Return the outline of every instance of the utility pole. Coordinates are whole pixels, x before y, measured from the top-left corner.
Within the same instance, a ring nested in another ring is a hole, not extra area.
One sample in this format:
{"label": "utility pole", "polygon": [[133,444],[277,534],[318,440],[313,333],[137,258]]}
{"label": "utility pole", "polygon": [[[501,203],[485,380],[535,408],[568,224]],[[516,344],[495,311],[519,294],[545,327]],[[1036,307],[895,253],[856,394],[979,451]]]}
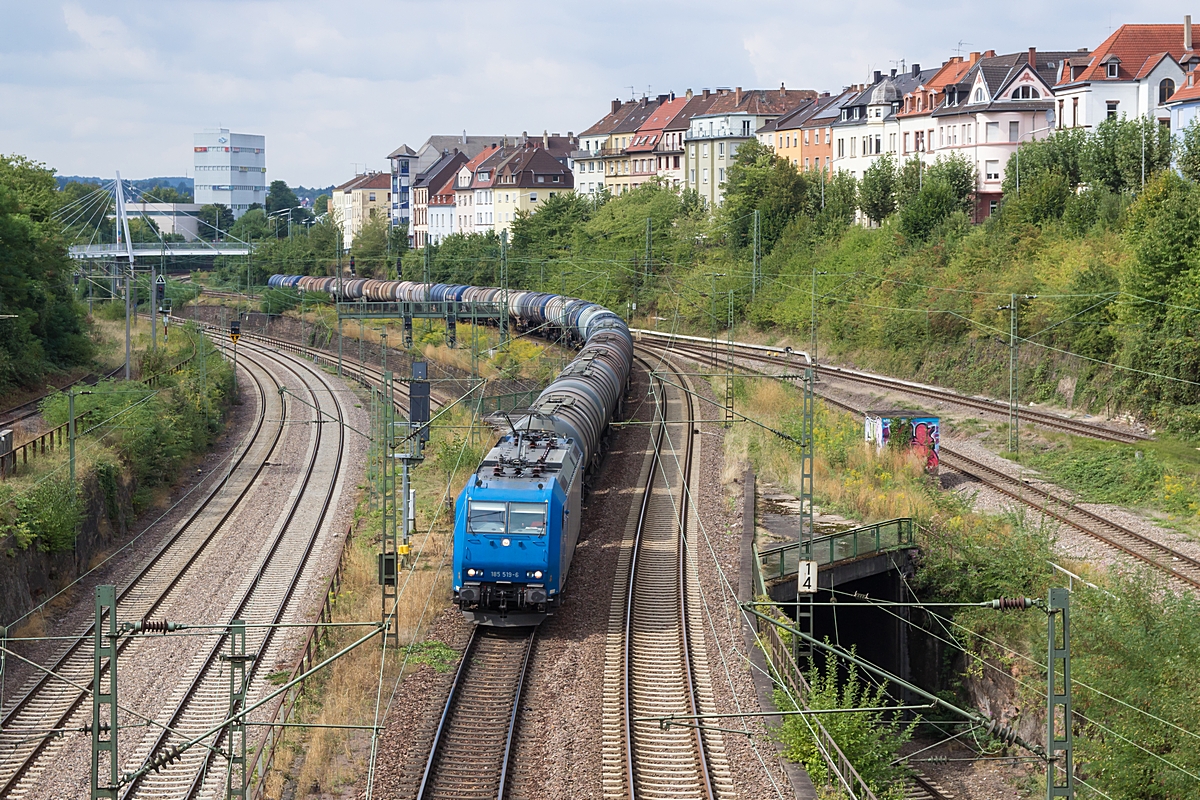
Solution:
{"label": "utility pole", "polygon": [[246,622],[240,618],[231,621],[229,636],[231,653],[226,657],[229,663],[229,702],[227,719],[231,720],[227,730],[228,763],[226,779],[226,797],[230,800],[245,800],[249,776],[247,771],[246,748],[246,724],[244,712],[246,696],[247,663],[254,660],[254,656],[246,654]]}
{"label": "utility pole", "polygon": [[752,301],[755,299],[759,280],[760,260],[760,212],[756,209],[753,213],[753,239],[751,297]]}
{"label": "utility pole", "polygon": [[812,271],[811,306],[810,333],[810,365],[814,368],[813,375],[813,379],[816,380],[816,374],[815,367],[817,363],[818,334],[817,329],[818,325],[817,310],[817,276],[829,274],[824,271],[817,271],[814,264]]}
{"label": "utility pole", "polygon": [[1074,798],[1073,755],[1070,660],[1069,590],[1064,588],[1050,588],[1048,601],[1047,734],[1047,799]]}
{"label": "utility pole", "polygon": [[399,561],[397,535],[396,462],[398,458],[395,445],[396,416],[394,399],[394,375],[384,370],[381,401],[382,417],[382,433],[380,446],[383,462],[381,495],[382,523],[381,552],[379,556],[379,580],[381,587],[381,619],[384,624],[385,642],[388,637],[399,636],[394,613],[397,595]]}
{"label": "utility pole", "polygon": [[158,272],[151,261],[150,272],[150,283],[149,287],[150,305],[149,313],[151,329],[151,351],[156,353],[157,347],[157,337],[156,333],[157,325],[157,301],[158,287],[157,282]]}
{"label": "utility pole", "polygon": [[503,230],[501,234],[501,279],[502,301],[500,324],[500,347],[506,346],[508,340],[509,304],[508,287],[507,230]]}
{"label": "utility pole", "polygon": [[[117,666],[118,624],[115,585],[99,585],[95,592],[95,605],[91,743],[91,767],[90,800],[118,800],[119,763],[118,756],[118,719]],[[105,780],[101,779],[101,754],[107,754],[109,772]],[[108,618],[107,631],[104,623],[105,614]]]}
{"label": "utility pole", "polygon": [[1008,423],[1009,427],[1009,451],[1015,454],[1019,449],[1019,409],[1018,398],[1019,392],[1018,371],[1019,339],[1018,333],[1019,313],[1019,299],[1034,300],[1037,295],[1025,295],[1019,296],[1014,293],[1010,295],[1010,304],[997,307],[997,311],[1010,310],[1010,331],[1009,344],[1010,350],[1009,369],[1010,377]]}
{"label": "utility pole", "polygon": [[342,249],[341,239],[342,235],[339,226],[338,233],[337,258],[336,268],[337,270],[337,288],[338,296],[335,302],[335,310],[337,310],[338,338],[338,359],[337,372],[338,376],[342,376],[343,372],[343,353],[342,318],[337,305],[341,303],[343,299],[343,279],[341,263]]}
{"label": "utility pole", "polygon": [[[643,264],[643,272],[640,283],[643,285],[647,284],[652,273],[652,218],[648,216],[646,220],[645,249],[645,254]],[[636,314],[636,305],[634,311]]]}
{"label": "utility pole", "polygon": [[731,428],[734,420],[734,384],[733,380],[734,368],[734,342],[733,338],[734,318],[734,293],[731,289],[728,294],[726,371],[725,380],[725,428]]}

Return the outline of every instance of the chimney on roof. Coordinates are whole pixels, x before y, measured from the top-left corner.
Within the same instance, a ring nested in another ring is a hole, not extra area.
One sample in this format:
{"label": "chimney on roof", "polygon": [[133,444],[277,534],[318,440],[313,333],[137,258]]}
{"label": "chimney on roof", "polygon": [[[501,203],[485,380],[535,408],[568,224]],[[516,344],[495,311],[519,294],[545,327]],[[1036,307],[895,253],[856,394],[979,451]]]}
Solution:
{"label": "chimney on roof", "polygon": [[1185,15],[1184,22],[1184,49],[1190,52],[1193,48],[1191,20],[1191,14]]}
{"label": "chimney on roof", "polygon": [[893,67],[890,71],[890,75],[891,79],[896,77],[897,69]]}
{"label": "chimney on roof", "polygon": [[914,78],[919,75],[921,71],[920,64],[913,64],[911,74]]}
{"label": "chimney on roof", "polygon": [[707,99],[710,95],[710,90],[706,88],[706,89],[703,90],[703,97]]}
{"label": "chimney on roof", "polygon": [[991,58],[996,57],[996,52],[993,48],[989,50],[984,52],[982,57]]}
{"label": "chimney on roof", "polygon": [[781,81],[780,92],[780,97],[786,97],[786,88],[784,82]]}
{"label": "chimney on roof", "polygon": [[689,87],[686,91],[685,95],[686,99],[691,100],[694,95],[693,90]]}
{"label": "chimney on roof", "polygon": [[1028,60],[1030,68],[1036,70],[1037,68],[1037,52],[1035,47],[1030,47],[1028,50]]}
{"label": "chimney on roof", "polygon": [[465,129],[464,128],[462,135],[462,144],[465,145],[467,144],[467,134]]}
{"label": "chimney on roof", "polygon": [[969,64],[974,65],[979,60],[980,56],[980,52],[971,52],[969,55]]}
{"label": "chimney on roof", "polygon": [[616,113],[619,109],[622,103],[620,99],[614,99],[611,103],[611,113]]}
{"label": "chimney on roof", "polygon": [[873,74],[873,83],[879,83],[882,78],[882,74],[880,70],[875,70]]}
{"label": "chimney on roof", "polygon": [[741,101],[742,91],[742,87],[736,87],[735,94],[735,105],[740,105]]}
{"label": "chimney on roof", "polygon": [[545,129],[542,137],[543,147],[548,150],[549,144],[549,137],[548,133]]}

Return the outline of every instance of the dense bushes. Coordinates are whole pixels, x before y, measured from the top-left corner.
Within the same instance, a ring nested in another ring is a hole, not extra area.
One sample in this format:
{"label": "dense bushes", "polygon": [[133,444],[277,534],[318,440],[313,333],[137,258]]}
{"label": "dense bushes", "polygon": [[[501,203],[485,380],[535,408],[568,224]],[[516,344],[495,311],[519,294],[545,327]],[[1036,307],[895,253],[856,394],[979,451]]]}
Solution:
{"label": "dense bushes", "polygon": [[62,233],[53,216],[62,200],[56,189],[53,171],[19,156],[0,156],[0,315],[15,315],[11,318],[0,317],[0,393],[19,387],[35,387],[48,371],[88,363],[94,350],[85,332],[81,308],[74,302],[71,278],[72,267]]}

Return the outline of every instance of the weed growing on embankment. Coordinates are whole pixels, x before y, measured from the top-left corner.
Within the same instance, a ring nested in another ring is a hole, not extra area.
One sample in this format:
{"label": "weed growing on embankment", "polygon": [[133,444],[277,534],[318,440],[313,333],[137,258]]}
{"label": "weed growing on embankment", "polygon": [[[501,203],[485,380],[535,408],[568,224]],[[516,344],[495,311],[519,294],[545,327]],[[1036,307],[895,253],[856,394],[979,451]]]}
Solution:
{"label": "weed growing on embankment", "polygon": [[[361,646],[319,672],[306,684],[296,721],[327,725],[370,725],[375,723],[378,697],[381,723],[389,705],[406,700],[391,693],[403,676],[423,663],[443,672],[458,656],[445,643],[427,638],[430,626],[450,604],[450,561],[455,499],[484,453],[492,432],[474,420],[469,402],[449,411],[431,427],[425,462],[411,471],[412,486],[416,491],[416,525],[409,565],[398,574],[399,599],[395,617],[400,645],[382,650],[377,641]],[[370,732],[314,727],[300,734],[294,728],[282,739],[273,768],[266,778],[267,796],[279,797],[285,786],[294,784],[297,797],[324,796],[361,780],[367,773],[371,743]],[[381,618],[381,602],[377,558],[381,545],[382,517],[368,477],[363,482],[350,538],[344,547],[342,584],[333,606],[333,622],[364,622]],[[363,635],[363,627],[331,628],[324,632],[318,658],[328,657]]]}
{"label": "weed growing on embankment", "polygon": [[[84,512],[80,488],[97,480],[102,491],[112,482],[113,472],[119,469],[135,488],[133,511],[141,511],[152,499],[154,493],[176,482],[186,460],[208,449],[221,429],[225,409],[232,395],[232,371],[207,340],[195,334],[177,334],[152,362],[162,368],[196,354],[178,373],[164,375],[154,388],[139,381],[102,381],[74,399],[77,428],[75,484],[69,478],[69,444],[65,433],[61,446],[20,465],[17,474],[0,485],[0,538],[8,549],[21,550],[34,546],[46,553],[70,552]],[[68,421],[69,399],[61,392],[47,398],[42,405],[43,423],[48,430]],[[206,369],[201,369],[200,358],[207,359]],[[106,493],[106,501],[111,507],[112,497]]]}
{"label": "weed growing on embankment", "polygon": [[[1102,588],[1098,591],[1081,586],[1071,595],[1076,761],[1084,780],[1113,797],[1182,799],[1195,796],[1200,768],[1200,728],[1195,719],[1195,687],[1200,685],[1200,603],[1194,594],[1170,590],[1158,575],[1127,570],[1109,573],[1069,562]],[[921,460],[886,450],[880,453],[862,442],[857,419],[817,406],[816,500],[867,521],[908,514],[918,520],[921,554],[911,588],[923,601],[974,602],[1003,596],[1045,598],[1050,587],[1064,585],[1065,579],[1047,563],[1055,558],[1052,537],[1031,515],[1017,509],[1001,514],[976,513],[962,496],[935,488],[923,474]],[[1046,618],[1039,610],[1003,613],[968,607],[938,620],[927,614],[924,627],[947,643],[958,673],[946,677],[961,689],[962,703],[987,682],[1008,692],[1019,715],[1015,722],[1036,737],[1044,725]],[[800,473],[799,448],[752,423],[736,424],[726,437],[726,479],[732,479],[749,463],[762,477],[797,491]],[[798,390],[775,382],[748,380],[737,384],[736,409],[756,420],[794,436],[800,427]],[[1129,470],[1146,470],[1130,452],[1114,475],[1092,476],[1092,491],[1128,491],[1135,499],[1154,495],[1166,481],[1150,470],[1150,478],[1128,488]],[[1094,465],[1088,446],[1059,457]],[[1187,463],[1170,445],[1166,454],[1154,449],[1163,464]]]}

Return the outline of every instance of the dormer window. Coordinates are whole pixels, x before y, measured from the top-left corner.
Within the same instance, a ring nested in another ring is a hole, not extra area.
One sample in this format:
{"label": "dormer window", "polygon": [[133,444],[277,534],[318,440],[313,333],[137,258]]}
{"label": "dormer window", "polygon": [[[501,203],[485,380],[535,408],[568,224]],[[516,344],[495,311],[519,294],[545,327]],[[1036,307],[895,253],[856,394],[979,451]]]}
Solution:
{"label": "dormer window", "polygon": [[1116,58],[1107,62],[1106,67],[1106,78],[1119,78],[1119,62]]}
{"label": "dormer window", "polygon": [[1169,78],[1165,78],[1160,82],[1158,94],[1159,98],[1159,105],[1165,104],[1170,97],[1174,94],[1176,86],[1173,80]]}
{"label": "dormer window", "polygon": [[1040,99],[1040,93],[1030,85],[1022,85],[1015,89],[1011,96],[1014,99]]}
{"label": "dormer window", "polygon": [[984,98],[984,93],[981,87],[976,89],[974,95],[974,102],[978,103],[983,102]]}

